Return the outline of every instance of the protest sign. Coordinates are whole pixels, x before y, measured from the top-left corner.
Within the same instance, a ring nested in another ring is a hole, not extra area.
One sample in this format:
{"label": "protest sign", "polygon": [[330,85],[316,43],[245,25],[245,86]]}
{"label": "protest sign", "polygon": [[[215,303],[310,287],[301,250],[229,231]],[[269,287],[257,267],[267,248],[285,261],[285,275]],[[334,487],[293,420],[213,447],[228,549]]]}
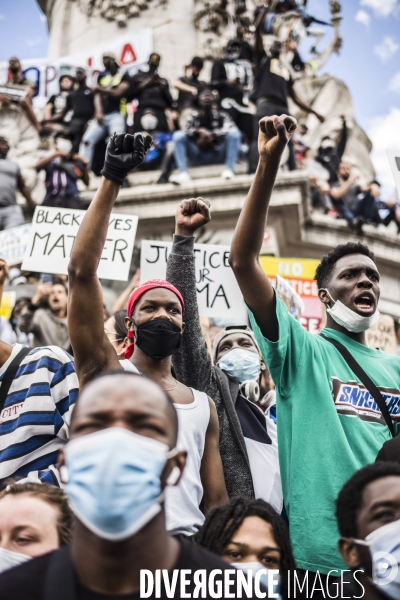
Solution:
{"label": "protest sign", "polygon": [[0,257],[6,260],[8,267],[22,263],[25,253],[31,229],[31,224],[24,225],[9,229],[0,232]]}
{"label": "protest sign", "polygon": [[289,282],[293,289],[301,298],[304,304],[304,308],[299,319],[300,323],[310,332],[316,332],[320,331],[323,325],[323,306],[318,297],[318,291],[316,282],[314,278],[315,271],[320,261],[314,259],[292,258],[284,258],[268,256],[260,256],[260,261],[261,267],[274,284],[275,277],[279,275]]}
{"label": "protest sign", "polygon": [[400,150],[392,149],[388,149],[386,150],[392,172],[394,178],[397,191],[400,199]]}
{"label": "protest sign", "polygon": [[[206,244],[195,244],[194,248],[196,259],[196,279],[199,310],[200,315],[212,318],[219,317],[242,319],[243,323],[247,323],[247,313],[241,293],[233,273],[228,262],[230,247],[225,246]],[[141,248],[141,281],[157,278],[165,279],[167,258],[172,246],[171,242],[143,240]]]}
{"label": "protest sign", "polygon": [[366,331],[366,339],[367,345],[371,348],[378,348],[386,352],[397,355],[397,345],[394,320],[390,315],[381,314],[379,321]]}
{"label": "protest sign", "polygon": [[[73,244],[79,228],[86,211],[69,209],[61,209],[50,207],[36,207],[32,222],[32,226],[23,263],[22,270],[60,274],[66,274]],[[98,270],[98,277],[105,279],[126,281],[128,278],[137,227],[138,217],[117,213],[111,213],[106,242],[104,248]]]}
{"label": "protest sign", "polygon": [[[104,51],[115,53],[121,66],[121,72],[128,71],[131,75],[141,67],[147,65],[148,58],[153,49],[152,28],[144,28],[144,29],[104,41],[94,46],[90,45],[86,50],[59,58],[27,59],[22,59],[23,74],[36,84],[36,92],[33,102],[35,107],[43,108],[49,96],[59,93],[59,76],[68,73],[74,75],[76,66],[86,68],[87,76],[87,82],[89,86],[96,83],[97,75],[104,70],[102,56]],[[6,84],[8,76],[8,61],[1,61],[0,66],[0,84]]]}

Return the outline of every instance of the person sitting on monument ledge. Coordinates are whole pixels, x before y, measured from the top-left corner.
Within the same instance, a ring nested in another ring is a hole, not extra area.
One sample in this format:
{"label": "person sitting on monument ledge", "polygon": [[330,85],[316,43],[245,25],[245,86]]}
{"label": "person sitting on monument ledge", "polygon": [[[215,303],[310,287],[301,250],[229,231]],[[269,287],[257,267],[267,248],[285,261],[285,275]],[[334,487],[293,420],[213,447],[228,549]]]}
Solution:
{"label": "person sitting on monument ledge", "polygon": [[227,113],[214,109],[215,94],[209,90],[204,90],[199,97],[200,110],[192,113],[188,120],[184,131],[175,131],[173,135],[175,162],[179,172],[170,177],[170,182],[180,185],[189,182],[191,178],[187,170],[188,164],[188,158],[193,166],[225,163],[225,168],[220,176],[224,179],[230,179],[234,177],[234,168],[239,152],[241,140],[241,133]]}
{"label": "person sitting on monument ledge", "polygon": [[134,116],[134,128],[135,132],[139,132],[144,131],[144,127],[141,122],[144,112],[149,109],[153,111],[158,120],[158,131],[169,132],[170,128],[167,120],[166,111],[172,108],[173,102],[172,97],[170,93],[168,81],[164,78],[160,77],[158,70],[161,59],[160,55],[156,53],[152,53],[149,58],[148,63],[148,71],[143,71],[139,70],[131,79],[131,85],[128,98],[132,100],[136,99],[139,104]]}
{"label": "person sitting on monument ledge", "polygon": [[2,85],[9,85],[25,86],[27,90],[26,96],[17,101],[12,100],[7,94],[0,94],[0,106],[7,106],[14,102],[19,104],[26,114],[28,119],[37,131],[40,132],[42,128],[41,127],[32,106],[32,98],[34,97],[36,90],[36,84],[22,74],[22,67],[19,59],[15,57],[11,57],[9,60],[9,67],[10,79]]}

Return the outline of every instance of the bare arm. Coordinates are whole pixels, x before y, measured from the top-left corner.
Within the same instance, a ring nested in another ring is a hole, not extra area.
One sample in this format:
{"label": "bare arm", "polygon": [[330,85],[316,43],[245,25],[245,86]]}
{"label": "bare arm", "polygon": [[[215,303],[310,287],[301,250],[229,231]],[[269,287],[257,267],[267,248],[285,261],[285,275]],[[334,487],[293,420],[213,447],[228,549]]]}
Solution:
{"label": "bare arm", "polygon": [[108,143],[103,177],[99,188],[87,211],[78,231],[73,248],[68,269],[70,289],[68,311],[68,323],[70,340],[74,351],[75,365],[81,387],[88,383],[94,377],[107,370],[121,369],[116,353],[104,332],[103,309],[103,292],[96,273],[106,239],[110,215],[119,191],[121,183],[128,172],[143,161],[145,152],[139,142],[144,139],[140,133],[133,136],[121,134],[114,134]]}
{"label": "bare arm", "polygon": [[222,463],[219,450],[219,425],[217,413],[215,405],[212,399],[208,398],[210,409],[210,418],[206,434],[204,451],[201,463],[200,474],[203,487],[203,495],[205,514],[215,507],[229,502],[229,499],[225,484]]}
{"label": "bare arm", "polygon": [[94,99],[95,117],[99,124],[103,124],[104,120],[104,115],[101,96],[100,94],[95,93],[94,95]]}
{"label": "bare arm", "polygon": [[262,36],[264,27],[265,20],[268,12],[269,8],[267,4],[259,14],[256,24],[255,33],[255,52],[258,57],[262,55],[264,51],[263,38]]}
{"label": "bare arm", "polygon": [[288,141],[296,128],[296,120],[283,114],[281,117],[266,117],[260,120],[259,125],[258,147],[260,156],[258,167],[250,190],[241,212],[233,237],[229,261],[245,300],[247,304],[252,311],[263,333],[270,340],[275,342],[278,338],[278,325],[275,309],[275,296],[271,283],[259,264],[259,253],[262,245],[270,200],[283,151]]}
{"label": "bare arm", "polygon": [[114,349],[104,332],[103,309],[103,295],[101,285],[97,275],[98,266],[106,239],[110,215],[120,188],[118,184],[103,177],[100,186],[85,215],[75,240],[68,269],[70,289],[68,307],[68,326],[71,343],[74,352],[75,366],[81,388],[97,375],[107,370],[122,369]]}
{"label": "bare arm", "polygon": [[325,117],[324,117],[313,109],[313,108],[300,99],[295,90],[293,85],[292,85],[290,86],[289,87],[289,94],[292,99],[300,108],[306,112],[314,114],[322,124],[325,120]]}
{"label": "bare arm", "polygon": [[351,177],[346,181],[342,182],[338,187],[331,188],[330,194],[333,199],[336,200],[340,200],[347,192],[359,177],[355,175]]}
{"label": "bare arm", "polygon": [[52,117],[53,103],[47,103],[44,109],[43,116],[43,121],[48,121],[52,120]]}
{"label": "bare arm", "polygon": [[177,90],[190,93],[194,95],[197,95],[198,91],[196,87],[192,86],[189,85],[183,82],[178,79],[179,80],[174,81],[172,85]]}
{"label": "bare arm", "polygon": [[27,187],[23,178],[20,174],[17,179],[17,185],[18,189],[20,192],[24,197],[31,208],[35,208],[36,204],[32,198],[31,195],[29,188]]}
{"label": "bare arm", "polygon": [[[49,164],[51,163],[51,161],[63,155],[64,154],[59,152],[55,152],[51,154],[38,161],[38,162],[35,167],[36,171],[38,171],[38,172],[43,169]],[[64,155],[67,156],[67,154]]]}
{"label": "bare arm", "polygon": [[68,104],[60,111],[56,114],[52,116],[50,109],[47,113],[47,108],[51,106],[47,104],[45,108],[44,116],[43,117],[43,121],[50,122],[56,122],[61,121],[70,109],[68,105]]}
{"label": "bare arm", "polygon": [[95,88],[95,92],[96,92],[108,97],[121,97],[129,88],[129,83],[125,81],[122,81],[117,87],[111,88],[104,88],[101,86],[97,85]]}
{"label": "bare arm", "polygon": [[139,286],[140,282],[140,269],[137,269],[129,284],[125,289],[120,295],[115,302],[112,309],[112,312],[115,313],[126,308],[129,297],[132,292],[135,288]]}

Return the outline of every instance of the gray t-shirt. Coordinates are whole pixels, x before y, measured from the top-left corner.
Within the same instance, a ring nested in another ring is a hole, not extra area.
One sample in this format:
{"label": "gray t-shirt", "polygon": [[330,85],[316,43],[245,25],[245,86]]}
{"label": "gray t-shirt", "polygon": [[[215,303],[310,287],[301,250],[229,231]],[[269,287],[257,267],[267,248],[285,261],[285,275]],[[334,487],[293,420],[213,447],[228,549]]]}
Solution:
{"label": "gray t-shirt", "polygon": [[[358,185],[351,185],[347,192],[337,202],[343,204],[349,208],[353,211],[356,209],[358,202],[358,196],[361,192],[361,187]],[[332,188],[341,186],[341,182],[338,181],[332,184]]]}
{"label": "gray t-shirt", "polygon": [[0,159],[0,207],[8,206],[16,204],[16,196],[17,178],[21,175],[20,167],[15,163],[7,159]]}

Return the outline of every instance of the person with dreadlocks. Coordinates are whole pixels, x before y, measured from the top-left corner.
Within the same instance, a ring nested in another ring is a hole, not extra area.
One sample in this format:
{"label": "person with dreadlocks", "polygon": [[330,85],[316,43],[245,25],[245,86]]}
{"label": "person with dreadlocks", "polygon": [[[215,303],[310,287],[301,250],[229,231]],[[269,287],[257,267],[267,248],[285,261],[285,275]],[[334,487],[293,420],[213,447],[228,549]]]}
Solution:
{"label": "person with dreadlocks", "polygon": [[151,137],[138,133],[133,136],[128,134],[114,134],[108,143],[100,187],[91,203],[79,229],[73,248],[69,265],[70,294],[68,312],[68,325],[81,389],[94,378],[104,372],[125,369],[152,377],[171,396],[178,414],[179,428],[178,447],[188,452],[184,475],[177,486],[169,486],[166,492],[167,530],[177,535],[193,536],[205,519],[200,507],[202,501],[205,514],[214,507],[228,501],[219,449],[219,426],[214,402],[205,394],[180,383],[172,372],[172,354],[179,345],[184,327],[185,304],[179,291],[165,280],[153,280],[143,283],[133,291],[128,301],[126,325],[131,343],[125,350],[125,360],[119,361],[120,350],[114,346],[115,336],[111,332],[109,324],[103,322],[103,302],[102,289],[96,273],[106,239],[110,215],[122,183],[128,173],[142,162],[151,144]]}
{"label": "person with dreadlocks", "polygon": [[290,581],[294,574],[296,568],[288,530],[285,522],[270,504],[260,499],[256,500],[250,500],[240,497],[232,498],[227,505],[215,508],[207,517],[205,523],[196,535],[196,543],[217,554],[237,568],[244,571],[252,569],[254,575],[260,569],[278,570],[280,583],[279,588],[281,597],[285,598],[289,597]]}
{"label": "person with dreadlocks", "polygon": [[251,325],[276,387],[279,459],[281,471],[284,501],[290,525],[291,538],[298,568],[308,571],[308,580],[346,568],[337,547],[338,531],[332,508],[339,490],[356,470],[374,461],[383,443],[400,432],[400,357],[367,346],[365,331],[379,320],[380,275],[372,252],[363,244],[351,242],[336,247],[323,257],[315,275],[319,299],[327,310],[327,323],[320,336],[310,333],[296,320],[291,317],[285,305],[279,298],[259,263],[259,255],[263,241],[269,204],[282,153],[296,128],[296,121],[287,115],[260,119],[258,144],[260,155],[257,171],[234,232],[229,260],[248,308]]}

